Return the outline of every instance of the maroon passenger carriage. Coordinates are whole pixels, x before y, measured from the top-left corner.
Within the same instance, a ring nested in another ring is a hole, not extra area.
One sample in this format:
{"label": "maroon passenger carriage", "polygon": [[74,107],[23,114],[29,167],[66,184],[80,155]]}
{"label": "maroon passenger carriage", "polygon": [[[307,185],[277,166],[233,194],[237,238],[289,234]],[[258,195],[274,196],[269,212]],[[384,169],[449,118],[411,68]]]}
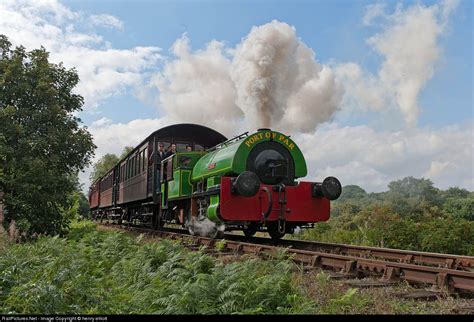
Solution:
{"label": "maroon passenger carriage", "polygon": [[93,219],[100,219],[107,218],[111,219],[132,221],[135,219],[148,224],[159,211],[160,197],[156,184],[160,163],[153,151],[157,151],[158,143],[162,143],[167,147],[173,143],[177,145],[178,151],[184,151],[186,146],[190,145],[194,151],[203,151],[220,143],[226,141],[226,137],[214,130],[201,125],[191,124],[178,124],[161,128],[150,135],[130,152],[115,166],[107,173],[93,184],[89,190],[89,202]]}

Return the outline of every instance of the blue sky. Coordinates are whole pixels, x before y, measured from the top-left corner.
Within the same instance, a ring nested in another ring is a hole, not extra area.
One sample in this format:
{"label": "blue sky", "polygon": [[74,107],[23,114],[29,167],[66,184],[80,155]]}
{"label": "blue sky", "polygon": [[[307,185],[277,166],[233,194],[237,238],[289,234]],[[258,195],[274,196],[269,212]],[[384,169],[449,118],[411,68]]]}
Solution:
{"label": "blue sky", "polygon": [[[351,61],[356,62],[374,73],[381,62],[381,57],[370,49],[365,40],[381,28],[363,25],[362,21],[367,5],[373,4],[373,1],[358,1],[339,0],[335,1],[135,1],[64,1],[72,9],[92,14],[107,13],[115,16],[124,22],[124,30],[118,31],[105,28],[101,33],[117,48],[129,48],[135,46],[160,46],[165,53],[185,31],[188,35],[194,49],[202,48],[212,39],[223,41],[231,47],[236,45],[248,33],[251,26],[264,24],[274,19],[286,22],[296,28],[298,37],[316,52],[317,60],[323,63]],[[419,119],[419,124],[437,127],[463,121],[473,117],[472,95],[473,89],[472,75],[473,71],[472,48],[473,32],[472,15],[473,9],[471,1],[462,1],[452,17],[447,34],[440,39],[443,55],[436,67],[437,71],[420,95],[420,105],[425,107]],[[110,118],[114,121],[122,122],[141,117],[153,117],[160,113],[130,96],[126,95],[104,102],[103,113],[121,110]],[[393,10],[398,3],[408,6],[417,3],[429,5],[437,3],[436,1],[408,1],[398,2],[388,1],[387,6],[388,11]],[[83,119],[87,122],[92,121],[95,117],[84,114]],[[360,123],[366,120],[353,120],[349,123]],[[137,109],[129,109],[130,105],[136,105]]]}
{"label": "blue sky", "polygon": [[[162,125],[179,122],[194,122],[213,127],[229,135],[253,129],[263,122],[257,115],[262,107],[260,98],[247,90],[248,86],[269,79],[259,78],[259,61],[275,52],[285,57],[281,62],[272,61],[267,70],[274,85],[268,95],[277,102],[271,108],[271,126],[291,134],[304,152],[307,160],[310,180],[320,180],[329,175],[338,176],[344,184],[357,184],[369,191],[384,191],[389,182],[409,175],[431,179],[440,189],[457,185],[474,191],[473,130],[473,1],[442,0],[437,1],[82,1],[37,0],[25,1],[7,0],[0,3],[0,33],[6,34],[15,45],[23,44],[28,50],[42,46],[51,52],[51,60],[76,68],[82,80],[76,90],[85,97],[86,104],[80,116],[93,135],[97,147],[96,160],[106,153],[119,153],[125,145],[134,145]],[[81,177],[81,182],[88,186],[89,168]]]}

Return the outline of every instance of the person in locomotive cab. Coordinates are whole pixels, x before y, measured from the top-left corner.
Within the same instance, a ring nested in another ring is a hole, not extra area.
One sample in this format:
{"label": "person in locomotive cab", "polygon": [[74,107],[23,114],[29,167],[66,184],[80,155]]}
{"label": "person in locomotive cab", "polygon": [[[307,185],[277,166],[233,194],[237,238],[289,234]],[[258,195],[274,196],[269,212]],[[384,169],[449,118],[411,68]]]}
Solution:
{"label": "person in locomotive cab", "polygon": [[[156,187],[156,191],[159,193],[161,190],[161,161],[166,158],[166,152],[164,149],[164,143],[159,142],[158,147],[157,155],[156,172],[156,178],[157,176],[156,182],[157,186]],[[150,156],[150,163],[152,159],[153,160],[154,155],[153,151]]]}
{"label": "person in locomotive cab", "polygon": [[186,151],[189,152],[193,151],[192,150],[192,146],[191,145],[187,145],[186,147]]}
{"label": "person in locomotive cab", "polygon": [[160,142],[159,144],[158,151],[158,162],[161,162],[164,158],[165,160],[166,155],[166,151],[164,149],[164,144]]}
{"label": "person in locomotive cab", "polygon": [[169,146],[168,152],[166,153],[165,157],[168,157],[176,153],[176,145],[177,144],[173,143]]}

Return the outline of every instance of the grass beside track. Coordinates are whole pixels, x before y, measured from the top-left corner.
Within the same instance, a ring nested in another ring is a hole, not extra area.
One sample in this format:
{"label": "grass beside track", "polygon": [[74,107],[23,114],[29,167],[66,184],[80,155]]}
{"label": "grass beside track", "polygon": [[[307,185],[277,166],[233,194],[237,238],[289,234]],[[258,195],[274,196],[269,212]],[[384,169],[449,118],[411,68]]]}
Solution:
{"label": "grass beside track", "polygon": [[392,289],[360,290],[347,287],[340,281],[332,281],[325,272],[303,273],[283,255],[271,260],[263,260],[247,255],[231,261],[209,255],[201,251],[190,251],[175,241],[150,242],[142,236],[135,237],[122,232],[97,230],[91,221],[74,224],[66,238],[42,237],[34,242],[22,244],[2,244],[0,255],[0,314],[16,313],[25,314],[119,314],[143,313],[174,314],[220,314],[311,313],[452,313],[456,308],[465,305],[464,301],[451,298],[441,298],[433,302],[424,302],[397,299],[394,294],[406,288],[404,284]]}

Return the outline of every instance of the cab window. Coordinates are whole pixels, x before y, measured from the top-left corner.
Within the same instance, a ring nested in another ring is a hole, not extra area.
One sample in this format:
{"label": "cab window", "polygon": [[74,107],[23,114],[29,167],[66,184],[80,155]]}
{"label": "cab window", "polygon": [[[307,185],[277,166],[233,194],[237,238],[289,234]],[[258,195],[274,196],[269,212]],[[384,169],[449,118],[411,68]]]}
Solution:
{"label": "cab window", "polygon": [[195,144],[195,149],[193,150],[201,152],[206,150],[205,149],[202,145],[198,144]]}
{"label": "cab window", "polygon": [[177,143],[179,142],[176,143],[177,151],[180,152],[186,151],[186,146],[190,144],[188,143]]}
{"label": "cab window", "polygon": [[183,155],[180,155],[178,158],[178,167],[189,167],[192,162],[192,157]]}

